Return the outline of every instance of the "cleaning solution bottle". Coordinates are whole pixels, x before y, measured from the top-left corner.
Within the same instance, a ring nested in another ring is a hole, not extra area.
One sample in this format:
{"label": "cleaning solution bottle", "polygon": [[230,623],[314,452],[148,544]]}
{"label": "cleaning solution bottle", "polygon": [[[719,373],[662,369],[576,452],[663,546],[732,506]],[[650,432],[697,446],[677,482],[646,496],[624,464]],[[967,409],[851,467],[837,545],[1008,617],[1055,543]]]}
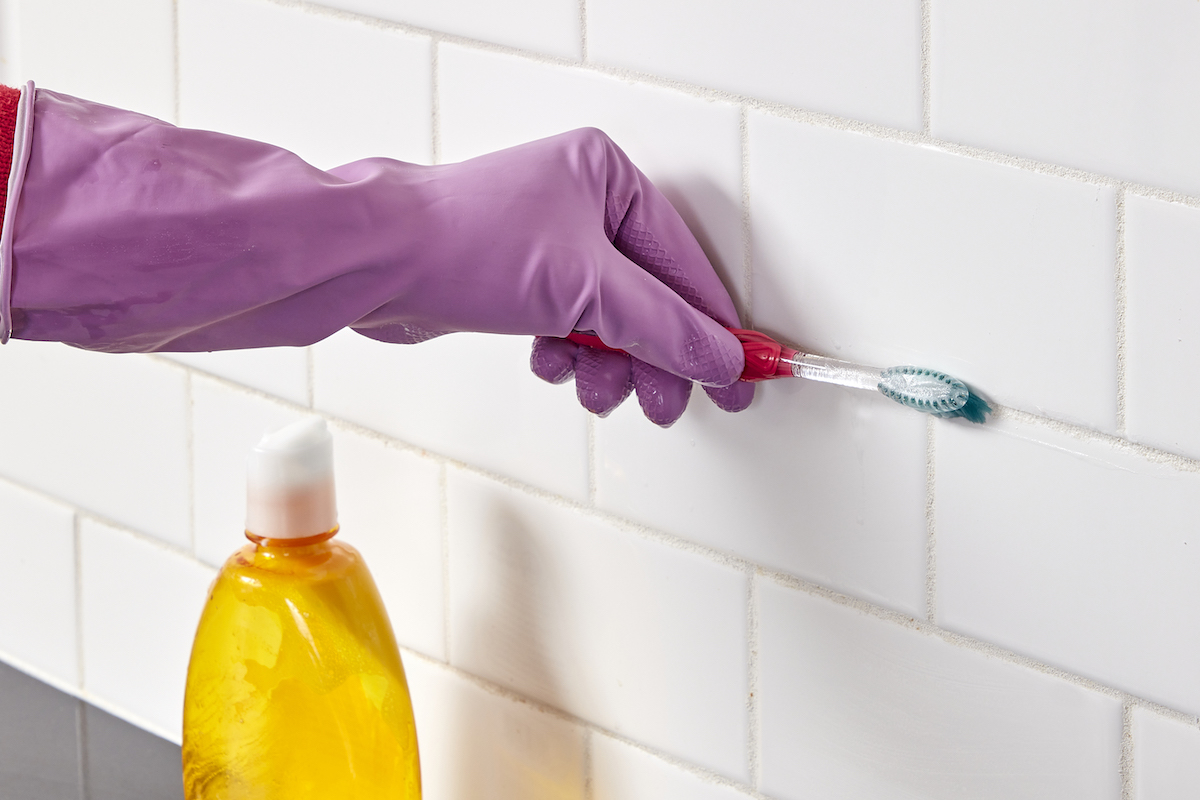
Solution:
{"label": "cleaning solution bottle", "polygon": [[332,465],[332,439],[322,420],[299,422],[264,437],[253,451],[248,466],[247,536],[251,542],[228,558],[211,587],[193,645],[186,686],[182,758],[186,800],[350,800],[354,798],[419,800],[421,793],[416,730],[405,674],[381,597],[358,551],[333,538],[338,531]]}

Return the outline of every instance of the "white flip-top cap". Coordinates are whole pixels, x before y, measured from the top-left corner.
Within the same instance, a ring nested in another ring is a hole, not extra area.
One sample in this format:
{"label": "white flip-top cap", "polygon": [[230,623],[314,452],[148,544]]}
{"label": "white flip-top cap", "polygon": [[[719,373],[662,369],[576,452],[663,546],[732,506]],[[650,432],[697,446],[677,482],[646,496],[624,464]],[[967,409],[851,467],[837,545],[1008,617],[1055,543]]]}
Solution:
{"label": "white flip-top cap", "polygon": [[324,420],[304,420],[265,435],[251,453],[247,466],[247,509],[246,528],[249,533],[269,539],[294,539],[317,535],[333,529],[337,524],[332,455],[332,439]]}

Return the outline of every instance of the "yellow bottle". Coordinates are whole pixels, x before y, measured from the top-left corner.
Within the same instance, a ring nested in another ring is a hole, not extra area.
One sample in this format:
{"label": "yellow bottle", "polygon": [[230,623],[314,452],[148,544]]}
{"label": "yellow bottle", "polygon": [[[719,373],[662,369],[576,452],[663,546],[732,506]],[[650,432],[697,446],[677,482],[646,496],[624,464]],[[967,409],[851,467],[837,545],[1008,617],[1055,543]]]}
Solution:
{"label": "yellow bottle", "polygon": [[195,638],[187,677],[182,758],[186,800],[420,799],[421,793],[416,731],[404,670],[381,597],[358,551],[333,539],[337,528],[332,472],[332,442],[323,422],[309,420],[264,437],[250,457],[246,532],[252,543],[232,555],[214,580]]}

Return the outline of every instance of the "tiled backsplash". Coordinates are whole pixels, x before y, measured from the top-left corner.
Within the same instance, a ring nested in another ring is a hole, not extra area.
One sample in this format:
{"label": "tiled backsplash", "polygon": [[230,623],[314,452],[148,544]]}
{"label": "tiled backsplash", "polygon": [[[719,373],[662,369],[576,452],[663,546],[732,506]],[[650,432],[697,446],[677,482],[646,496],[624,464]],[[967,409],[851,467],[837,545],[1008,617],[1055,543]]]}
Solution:
{"label": "tiled backsplash", "polygon": [[570,386],[546,386],[527,372],[528,340],[461,334],[406,348],[343,332],[307,350],[117,357],[19,341],[0,348],[5,397],[0,446],[0,660],[165,738],[178,741],[184,671],[193,627],[214,569],[241,541],[244,455],[263,430],[317,414],[334,428],[343,536],[364,551],[382,589],[409,669],[429,800],[702,800],[911,797],[1172,800],[1200,795],[1200,416],[1194,413],[1200,361],[1200,143],[1200,4],[1193,0],[1012,1],[922,0],[423,0],[0,0],[0,74],[193,125],[276,142],[325,167],[372,154],[442,164],[584,125],[605,129],[671,198],[703,244],[748,322],[818,352],[871,362],[927,364],[965,377],[1001,406],[988,427],[922,418],[880,398],[802,382],[765,384],[749,412],[726,416],[697,391],[685,417],[667,432],[646,423],[632,402],[600,421],[580,410]]}

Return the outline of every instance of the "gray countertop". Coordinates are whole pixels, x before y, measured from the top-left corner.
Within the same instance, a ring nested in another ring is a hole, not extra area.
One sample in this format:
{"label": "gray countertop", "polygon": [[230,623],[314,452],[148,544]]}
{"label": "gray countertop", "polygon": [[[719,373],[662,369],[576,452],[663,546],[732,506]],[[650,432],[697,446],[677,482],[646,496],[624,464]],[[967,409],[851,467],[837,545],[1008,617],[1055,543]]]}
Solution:
{"label": "gray countertop", "polygon": [[183,798],[179,747],[142,730],[0,663],[0,800],[179,800]]}

